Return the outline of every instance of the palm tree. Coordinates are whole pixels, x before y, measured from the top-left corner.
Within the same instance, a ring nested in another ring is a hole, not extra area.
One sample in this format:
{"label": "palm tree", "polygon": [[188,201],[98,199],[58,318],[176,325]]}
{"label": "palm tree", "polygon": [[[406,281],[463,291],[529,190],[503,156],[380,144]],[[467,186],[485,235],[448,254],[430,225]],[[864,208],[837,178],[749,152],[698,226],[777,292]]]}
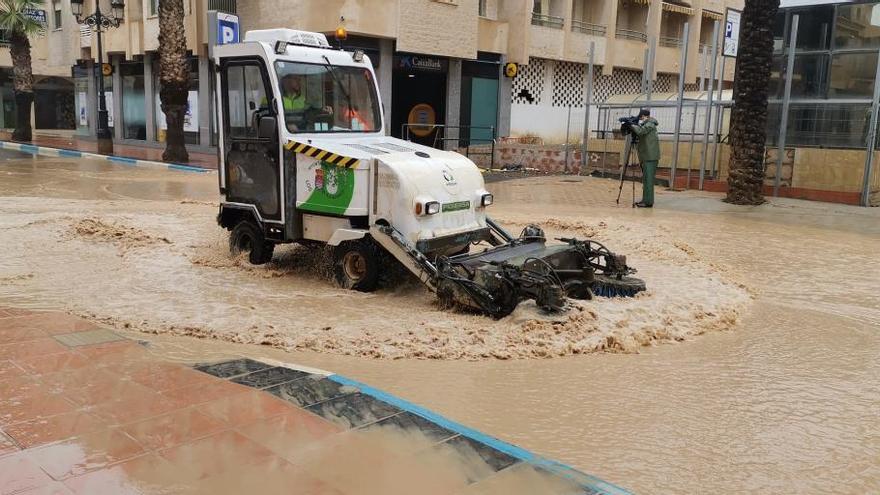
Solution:
{"label": "palm tree", "polygon": [[187,108],[187,100],[190,82],[190,75],[184,26],[184,6],[182,0],[159,0],[158,9],[159,31],[159,71],[161,108],[165,115],[167,124],[166,139],[166,148],[161,159],[167,162],[188,162],[188,156],[184,139],[184,120]]}
{"label": "palm tree", "polygon": [[773,47],[773,23],[781,0],[745,0],[741,21],[739,46],[734,83],[734,104],[731,115],[730,134],[731,157],[729,163],[728,190],[725,201],[736,204],[756,205],[764,202],[763,194],[766,133],[767,129],[767,113],[769,86]]}
{"label": "palm tree", "polygon": [[34,97],[33,89],[34,81],[32,69],[29,37],[43,32],[44,26],[28,14],[30,11],[39,9],[42,5],[42,0],[0,0],[0,29],[7,31],[10,42],[10,53],[13,65],[13,76],[14,98],[16,106],[16,124],[12,137],[16,141],[32,141],[31,116],[31,110]]}

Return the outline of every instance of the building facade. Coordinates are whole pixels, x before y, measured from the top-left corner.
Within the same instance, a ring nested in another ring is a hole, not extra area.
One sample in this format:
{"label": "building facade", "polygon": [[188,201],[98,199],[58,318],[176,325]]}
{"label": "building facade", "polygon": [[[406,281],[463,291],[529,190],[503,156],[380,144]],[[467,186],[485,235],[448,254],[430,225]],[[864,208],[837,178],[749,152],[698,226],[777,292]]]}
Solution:
{"label": "building facade", "polygon": [[[485,142],[495,136],[535,134],[552,143],[562,140],[571,114],[571,134],[579,135],[583,123],[588,47],[594,43],[594,90],[588,101],[598,104],[613,94],[642,92],[648,79],[655,92],[676,91],[681,51],[687,49],[690,61],[685,76],[688,89],[695,89],[701,76],[707,76],[709,64],[701,54],[711,42],[714,21],[723,19],[726,7],[741,8],[741,0],[423,0],[185,0],[187,41],[191,54],[190,112],[185,128],[188,144],[210,147],[216,142],[210,64],[207,55],[207,11],[216,10],[238,14],[242,30],[286,27],[329,34],[342,24],[350,35],[343,46],[363,49],[376,67],[390,134],[406,137],[408,124],[430,122],[447,127],[445,131],[410,138],[439,146],[451,141]],[[35,119],[36,129],[93,137],[96,121],[96,40],[94,34],[76,24],[68,0],[46,0],[47,32],[34,40],[34,71],[37,76]],[[164,138],[164,118],[158,106],[157,48],[158,20],[156,14],[157,0],[127,0],[124,23],[104,36],[104,56],[114,69],[105,79],[111,124],[116,140],[160,144]],[[0,89],[4,113],[0,128],[12,123],[11,66],[7,49],[0,48]],[[510,78],[502,71],[507,62],[519,64],[517,74]],[[690,42],[683,48],[682,31],[686,21],[690,27]],[[733,65],[727,64],[723,80],[732,81]],[[653,46],[653,64],[646,68],[646,52]],[[93,12],[95,0],[86,0],[84,12]]]}

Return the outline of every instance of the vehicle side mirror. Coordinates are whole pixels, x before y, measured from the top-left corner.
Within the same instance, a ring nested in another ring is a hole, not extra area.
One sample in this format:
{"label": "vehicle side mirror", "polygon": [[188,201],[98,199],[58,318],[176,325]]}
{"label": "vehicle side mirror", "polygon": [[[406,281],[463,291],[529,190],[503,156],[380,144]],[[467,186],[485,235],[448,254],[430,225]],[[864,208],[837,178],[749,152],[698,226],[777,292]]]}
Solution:
{"label": "vehicle side mirror", "polygon": [[260,118],[258,124],[258,138],[265,139],[270,139],[274,138],[277,130],[277,119],[273,116],[265,116]]}

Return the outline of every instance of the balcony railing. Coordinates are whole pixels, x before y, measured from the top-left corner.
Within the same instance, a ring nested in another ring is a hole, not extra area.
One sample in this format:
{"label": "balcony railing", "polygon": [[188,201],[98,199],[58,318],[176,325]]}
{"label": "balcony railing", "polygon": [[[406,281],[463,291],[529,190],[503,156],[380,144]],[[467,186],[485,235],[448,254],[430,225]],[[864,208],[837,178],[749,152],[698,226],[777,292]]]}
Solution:
{"label": "balcony railing", "polygon": [[236,0],[208,0],[208,10],[214,10],[233,14],[237,13],[237,9]]}
{"label": "balcony railing", "polygon": [[573,19],[571,29],[575,31],[597,36],[605,36],[606,32],[606,27],[602,25],[595,24],[584,21]]}
{"label": "balcony railing", "polygon": [[620,39],[626,39],[638,41],[643,42],[647,42],[647,36],[645,33],[638,31],[622,28],[617,28],[616,33],[616,37]]}
{"label": "balcony railing", "polygon": [[564,22],[564,18],[550,15],[533,12],[532,17],[531,23],[534,25],[548,27],[556,29],[562,29]]}
{"label": "balcony railing", "polygon": [[659,36],[659,45],[665,47],[678,48],[682,46],[682,41],[680,38],[664,36]]}

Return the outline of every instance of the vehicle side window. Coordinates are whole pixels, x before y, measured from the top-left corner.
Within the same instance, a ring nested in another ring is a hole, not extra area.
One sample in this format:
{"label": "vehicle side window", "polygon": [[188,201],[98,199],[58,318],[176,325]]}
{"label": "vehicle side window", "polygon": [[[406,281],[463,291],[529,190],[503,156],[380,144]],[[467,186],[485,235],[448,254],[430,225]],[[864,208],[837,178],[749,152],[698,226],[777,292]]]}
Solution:
{"label": "vehicle side window", "polygon": [[255,123],[258,116],[269,112],[266,90],[259,65],[255,64],[230,65],[227,69],[227,97],[226,110],[228,117],[230,138],[257,138],[257,127]]}

